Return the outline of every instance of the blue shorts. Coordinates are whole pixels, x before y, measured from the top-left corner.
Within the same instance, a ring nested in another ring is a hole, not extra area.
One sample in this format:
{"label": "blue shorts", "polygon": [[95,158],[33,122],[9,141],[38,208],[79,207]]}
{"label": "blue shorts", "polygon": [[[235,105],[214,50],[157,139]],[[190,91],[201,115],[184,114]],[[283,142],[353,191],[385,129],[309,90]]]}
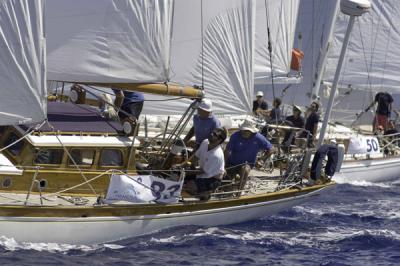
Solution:
{"label": "blue shorts", "polygon": [[220,186],[221,182],[219,179],[213,177],[211,178],[198,178],[195,180],[197,187],[197,193],[200,193],[208,191],[213,191]]}
{"label": "blue shorts", "polygon": [[[137,119],[138,119],[141,112],[143,108],[143,101],[140,102],[133,102],[122,106],[121,109],[123,112],[120,111],[118,114],[121,119],[128,117],[127,113],[133,116]],[[127,114],[123,113],[126,112]]]}

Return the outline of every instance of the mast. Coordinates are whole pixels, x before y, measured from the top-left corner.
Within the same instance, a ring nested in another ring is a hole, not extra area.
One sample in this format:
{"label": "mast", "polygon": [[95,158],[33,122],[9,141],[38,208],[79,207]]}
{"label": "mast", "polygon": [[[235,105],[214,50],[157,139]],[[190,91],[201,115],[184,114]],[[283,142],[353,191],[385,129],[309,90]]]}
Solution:
{"label": "mast", "polygon": [[317,147],[320,147],[323,142],[325,135],[326,130],[329,120],[333,105],[333,103],[336,92],[341,70],[343,63],[346,51],[347,46],[349,41],[350,34],[354,24],[355,18],[369,11],[371,7],[371,3],[367,0],[341,0],[340,5],[341,11],[345,14],[350,16],[350,19],[347,28],[346,34],[343,42],[341,51],[335,74],[331,91],[323,122],[320,133],[318,142]]}

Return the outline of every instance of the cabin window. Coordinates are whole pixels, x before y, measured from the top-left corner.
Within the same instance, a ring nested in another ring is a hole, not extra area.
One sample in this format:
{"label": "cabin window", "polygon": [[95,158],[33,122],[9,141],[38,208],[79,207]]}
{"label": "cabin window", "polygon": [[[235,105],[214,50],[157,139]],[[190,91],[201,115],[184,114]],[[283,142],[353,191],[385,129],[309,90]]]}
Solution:
{"label": "cabin window", "polygon": [[[93,164],[95,152],[94,150],[86,149],[74,149],[70,152],[71,156],[76,164],[82,166],[89,166]],[[69,165],[74,165],[74,164],[70,157],[69,161]]]}
{"label": "cabin window", "polygon": [[40,149],[36,151],[34,161],[35,164],[61,164],[63,156],[63,150],[61,149]]}
{"label": "cabin window", "polygon": [[101,151],[100,164],[102,166],[123,166],[123,158],[122,153],[120,150],[116,149],[105,149]]}
{"label": "cabin window", "polygon": [[[21,140],[16,143],[8,148],[6,149],[10,152],[15,156],[21,155],[20,154],[24,146],[24,142],[25,141]],[[16,134],[12,132],[7,138],[4,143],[4,146],[7,146],[11,144],[20,139]]]}

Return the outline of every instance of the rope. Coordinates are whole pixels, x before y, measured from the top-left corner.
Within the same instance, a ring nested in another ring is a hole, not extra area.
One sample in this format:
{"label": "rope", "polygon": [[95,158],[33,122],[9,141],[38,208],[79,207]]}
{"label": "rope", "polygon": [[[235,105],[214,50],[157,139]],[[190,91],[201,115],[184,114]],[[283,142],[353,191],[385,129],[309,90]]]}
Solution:
{"label": "rope", "polygon": [[200,12],[201,16],[201,77],[202,87],[204,90],[204,32],[203,25],[204,27],[203,14],[203,0],[201,0],[201,8]]}

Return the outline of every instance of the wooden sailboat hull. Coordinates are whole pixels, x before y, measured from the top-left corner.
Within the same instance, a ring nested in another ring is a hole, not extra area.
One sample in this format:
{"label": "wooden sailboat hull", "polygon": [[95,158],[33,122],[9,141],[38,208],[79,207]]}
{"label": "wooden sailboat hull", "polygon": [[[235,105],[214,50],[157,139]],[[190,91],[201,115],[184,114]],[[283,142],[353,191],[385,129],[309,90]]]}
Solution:
{"label": "wooden sailboat hull", "polygon": [[12,238],[19,242],[48,243],[91,244],[110,242],[132,237],[151,233],[166,228],[184,225],[213,226],[239,223],[264,217],[287,209],[309,200],[332,187],[334,183],[300,189],[294,189],[285,191],[235,199],[212,201],[201,203],[187,203],[160,206],[155,204],[139,206],[135,205],[84,207],[73,206],[69,207],[5,206],[0,206],[0,235]]}
{"label": "wooden sailboat hull", "polygon": [[335,181],[340,183],[345,182],[361,181],[372,182],[385,182],[397,180],[400,178],[400,156],[396,156],[394,157],[379,158],[358,160],[346,161],[343,162],[340,172],[335,174],[333,178]]}

